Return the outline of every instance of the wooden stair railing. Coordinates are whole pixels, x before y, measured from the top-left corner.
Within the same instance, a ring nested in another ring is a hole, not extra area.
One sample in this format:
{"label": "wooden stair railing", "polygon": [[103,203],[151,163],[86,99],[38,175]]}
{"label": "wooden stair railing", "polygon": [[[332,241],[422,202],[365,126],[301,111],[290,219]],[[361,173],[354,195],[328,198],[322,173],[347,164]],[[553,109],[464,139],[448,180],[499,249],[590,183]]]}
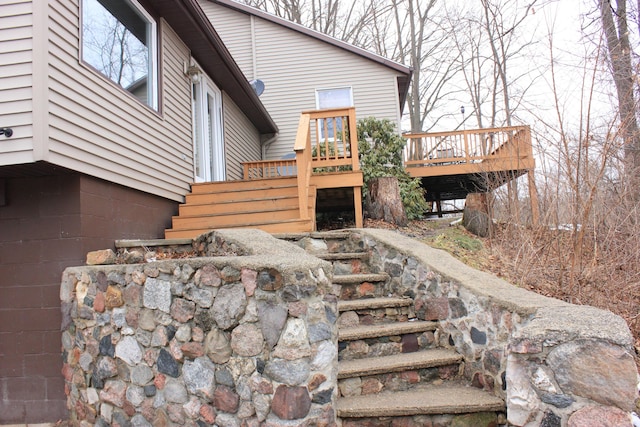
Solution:
{"label": "wooden stair railing", "polygon": [[309,114],[302,113],[299,124],[294,149],[296,156],[296,163],[298,178],[298,196],[300,204],[300,211],[301,219],[307,219],[303,216],[308,216],[308,198],[311,174],[312,170],[310,163],[310,149],[311,139],[309,130],[310,118]]}
{"label": "wooden stair railing", "polygon": [[[362,227],[362,208],[361,175],[359,161],[355,107],[346,108],[306,111],[302,112],[294,145],[295,159],[266,160],[243,163],[244,179],[258,179],[297,175],[300,205],[300,211],[301,219],[307,219],[309,214],[308,203],[309,192],[314,177],[324,176],[334,174],[355,173],[359,174],[360,186],[353,186],[356,227]],[[334,184],[322,184],[327,188],[336,188],[345,187],[345,182],[351,183],[354,179],[348,180],[337,178]]]}

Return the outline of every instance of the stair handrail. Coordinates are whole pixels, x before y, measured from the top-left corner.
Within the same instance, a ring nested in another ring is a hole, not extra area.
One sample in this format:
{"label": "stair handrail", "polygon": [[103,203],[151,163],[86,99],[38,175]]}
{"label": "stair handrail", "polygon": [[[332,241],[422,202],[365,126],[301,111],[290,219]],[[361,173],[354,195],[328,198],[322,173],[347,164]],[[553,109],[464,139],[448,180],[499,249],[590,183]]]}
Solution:
{"label": "stair handrail", "polygon": [[[345,107],[328,109],[302,111],[310,116],[310,120],[315,122],[314,129],[310,129],[312,135],[310,158],[314,169],[321,168],[339,168],[346,167],[352,171],[360,170],[358,149],[357,126],[355,107]],[[332,125],[328,125],[330,121],[334,121]]]}
{"label": "stair handrail", "polygon": [[308,200],[312,169],[311,164],[311,146],[310,123],[311,117],[309,113],[303,113],[301,115],[294,146],[294,150],[296,154],[296,164],[298,179],[297,178],[300,216],[302,220],[310,219],[309,212],[309,207]]}

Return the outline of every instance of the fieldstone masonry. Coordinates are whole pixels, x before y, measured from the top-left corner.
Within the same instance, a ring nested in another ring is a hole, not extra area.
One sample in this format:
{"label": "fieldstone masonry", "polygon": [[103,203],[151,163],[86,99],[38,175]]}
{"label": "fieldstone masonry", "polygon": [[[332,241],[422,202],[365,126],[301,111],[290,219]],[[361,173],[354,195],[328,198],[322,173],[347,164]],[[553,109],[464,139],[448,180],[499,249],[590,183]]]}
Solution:
{"label": "fieldstone masonry", "polygon": [[[365,245],[371,252],[372,264],[378,265],[391,276],[385,294],[414,297],[416,314],[422,320],[437,320],[440,324],[436,339],[443,347],[454,347],[465,359],[465,376],[475,384],[506,399],[508,423],[515,426],[631,426],[630,412],[637,409],[639,380],[634,357],[633,338],[625,321],[612,313],[587,306],[577,306],[517,288],[491,275],[471,269],[447,254],[385,230],[364,230],[362,234]],[[586,415],[598,413],[597,419]],[[606,424],[606,420],[623,420]]]}
{"label": "fieldstone masonry", "polygon": [[[201,257],[156,261],[139,264],[106,265],[69,268],[64,272],[61,290],[63,309],[63,371],[72,419],[80,425],[185,426],[217,425],[221,427],[310,425],[333,426],[336,422],[334,407],[337,366],[337,302],[328,276],[329,264],[309,255],[303,250],[259,232],[228,232],[204,235],[194,246]],[[114,258],[93,254],[90,261]]]}
{"label": "fieldstone masonry", "polygon": [[[298,426],[334,426],[337,379],[337,290],[331,284],[331,266],[292,244],[280,241],[262,232],[225,230],[201,236],[190,249],[196,257],[155,261],[147,254],[126,254],[125,258],[138,264],[81,267],[66,269],[62,283],[64,374],[69,407],[73,418],[81,425]],[[444,253],[387,230],[356,230],[347,243],[369,252],[369,270],[390,275],[381,295],[413,297],[415,313],[419,319],[439,321],[440,327],[428,340],[435,345],[454,348],[464,356],[464,375],[472,384],[505,398],[510,426],[560,426],[585,427],[607,425],[628,427],[638,396],[638,379],[631,335],[624,320],[608,312],[585,306],[575,306],[517,288],[490,275],[469,268]],[[306,238],[298,243],[305,248],[327,247],[320,239]],[[94,255],[94,259],[113,259],[109,254]]]}

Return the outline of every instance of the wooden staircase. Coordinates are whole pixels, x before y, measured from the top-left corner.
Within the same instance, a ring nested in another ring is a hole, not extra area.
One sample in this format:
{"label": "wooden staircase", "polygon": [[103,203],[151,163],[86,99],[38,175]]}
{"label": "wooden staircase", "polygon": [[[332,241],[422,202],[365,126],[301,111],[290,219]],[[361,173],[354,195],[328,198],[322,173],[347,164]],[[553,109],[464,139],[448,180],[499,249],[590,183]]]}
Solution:
{"label": "wooden staircase", "polygon": [[288,177],[193,184],[191,193],[186,196],[185,203],[179,206],[179,215],[172,218],[172,228],[165,230],[165,239],[186,238],[193,238],[212,229],[229,228],[257,228],[272,233],[313,231],[315,224],[315,187],[310,187],[308,205],[309,219],[304,220],[300,219],[300,211],[297,176]]}
{"label": "wooden staircase", "polygon": [[279,237],[295,242],[316,256],[333,263],[334,284],[340,288],[339,315],[339,360],[338,377],[339,395],[336,412],[344,427],[368,426],[383,427],[408,426],[462,426],[489,427],[504,423],[505,404],[502,399],[473,386],[463,377],[464,363],[462,356],[453,349],[438,347],[437,322],[421,321],[416,318],[412,299],[385,295],[381,285],[388,279],[381,266],[371,265],[367,254],[349,239],[350,232],[336,231],[301,235],[284,235]]}

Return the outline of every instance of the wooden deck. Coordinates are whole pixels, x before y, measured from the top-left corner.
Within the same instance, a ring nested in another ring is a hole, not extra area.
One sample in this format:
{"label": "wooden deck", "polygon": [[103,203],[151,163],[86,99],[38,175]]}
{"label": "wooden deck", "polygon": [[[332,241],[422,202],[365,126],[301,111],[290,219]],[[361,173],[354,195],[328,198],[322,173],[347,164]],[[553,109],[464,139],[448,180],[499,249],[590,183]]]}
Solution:
{"label": "wooden deck", "polygon": [[[272,232],[315,231],[315,214],[350,208],[354,214],[356,227],[362,227],[362,196],[363,176],[359,163],[355,108],[302,112],[292,157],[286,159],[257,161],[243,163],[244,179],[240,181],[194,184],[177,216],[173,218],[173,227],[165,232],[166,237],[194,237],[205,231],[218,228],[250,227]],[[529,126],[512,127],[437,133],[405,134],[407,141],[404,153],[404,165],[410,175],[421,179],[427,200],[438,205],[437,212],[441,214],[440,201],[463,199],[470,193],[488,192],[524,174],[528,174],[532,206],[537,204],[533,182],[534,160]],[[534,221],[538,211],[533,209]]]}
{"label": "wooden deck", "polygon": [[529,185],[533,214],[537,218],[537,201],[533,172],[535,165],[531,140],[530,128],[526,126],[481,129],[434,133],[416,133],[403,135],[408,140],[404,153],[405,168],[411,176],[420,178],[428,201],[438,203],[448,200],[464,199],[469,193],[483,193],[491,191],[520,176],[528,173]]}

